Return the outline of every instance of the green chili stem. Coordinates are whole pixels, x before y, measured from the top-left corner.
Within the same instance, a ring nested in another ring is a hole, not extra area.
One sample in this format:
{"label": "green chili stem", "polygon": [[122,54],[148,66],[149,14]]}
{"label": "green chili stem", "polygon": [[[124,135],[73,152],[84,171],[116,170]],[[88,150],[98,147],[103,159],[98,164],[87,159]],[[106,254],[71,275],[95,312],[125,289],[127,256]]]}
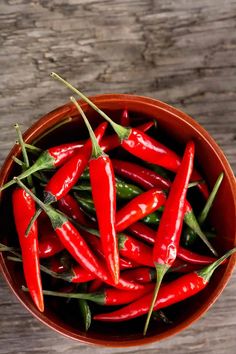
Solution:
{"label": "green chili stem", "polygon": [[80,113],[84,121],[89,132],[90,137],[92,144],[92,156],[93,158],[97,158],[100,156],[104,155],[104,154],[101,148],[98,143],[97,139],[91,126],[85,114],[80,106],[74,97],[70,97],[71,100],[76,107]]}
{"label": "green chili stem", "polygon": [[12,160],[18,164],[19,165],[25,168],[26,166],[24,162],[19,159],[15,156],[12,156]]}
{"label": "green chili stem", "polygon": [[[27,170],[30,166],[29,160],[25,145],[20,129],[18,124],[15,124],[14,126],[16,130],[18,137],[19,142],[21,147],[23,157],[25,165],[24,165]],[[33,182],[32,177],[31,175],[27,177],[27,180],[30,187],[31,189],[33,186]]]}
{"label": "green chili stem", "polygon": [[26,149],[30,150],[35,153],[37,153],[37,154],[42,152],[43,150],[42,149],[30,144],[26,143],[25,144]]}
{"label": "green chili stem", "polygon": [[[46,267],[40,264],[40,270],[45,273],[55,278],[64,280],[70,282],[73,276],[69,273],[63,274],[59,274],[53,271],[52,271]],[[23,262],[21,257],[19,254],[19,258],[8,256],[7,259],[15,262],[19,262],[21,263]],[[14,252],[10,251],[8,251],[12,253]]]}
{"label": "green chili stem", "polygon": [[224,175],[224,173],[222,172],[217,179],[208,199],[198,219],[200,225],[202,225],[205,221],[207,217],[212,206],[214,200],[222,182]]}
{"label": "green chili stem", "polygon": [[[104,304],[105,298],[103,293],[66,293],[53,291],[47,290],[43,290],[43,294],[45,295],[59,297],[67,298],[82,299],[89,300],[102,305]],[[22,286],[22,290],[27,292],[30,290],[24,286]]]}
{"label": "green chili stem", "polygon": [[218,259],[214,262],[208,266],[198,271],[197,270],[197,274],[203,278],[207,282],[209,282],[210,278],[217,267],[226,259],[234,253],[236,252],[236,247],[234,247],[234,248],[230,250],[226,253],[220,258]]}
{"label": "green chili stem", "polygon": [[164,264],[155,264],[156,272],[156,285],[154,291],[152,300],[147,317],[144,328],[143,334],[145,337],[149,324],[150,320],[153,310],[156,300],[160,287],[161,284],[164,276],[168,270],[168,265]]}
{"label": "green chili stem", "polygon": [[30,195],[35,202],[39,205],[42,210],[44,210],[49,217],[51,221],[53,228],[55,229],[62,226],[64,223],[68,221],[68,218],[63,214],[57,211],[50,206],[48,205],[46,205],[23,184],[21,180],[20,180],[16,177],[14,177],[13,180]]}
{"label": "green chili stem", "polygon": [[129,135],[131,130],[128,128],[123,127],[120,125],[112,121],[110,117],[104,112],[101,110],[90,100],[81,92],[70,84],[70,83],[65,80],[60,76],[57,74],[53,72],[52,71],[51,76],[55,79],[56,79],[62,83],[72,91],[78,95],[80,97],[86,102],[97,112],[106,120],[110,123],[117,134],[121,140],[126,139]]}

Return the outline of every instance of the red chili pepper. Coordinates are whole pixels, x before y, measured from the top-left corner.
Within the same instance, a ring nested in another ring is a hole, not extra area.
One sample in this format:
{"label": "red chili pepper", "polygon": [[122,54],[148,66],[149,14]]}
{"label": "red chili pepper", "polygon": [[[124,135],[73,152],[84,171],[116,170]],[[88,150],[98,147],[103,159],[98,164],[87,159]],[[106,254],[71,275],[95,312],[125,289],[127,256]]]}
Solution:
{"label": "red chili pepper", "polygon": [[[236,247],[228,252],[222,257],[210,265],[196,272],[189,273],[182,276],[171,282],[166,284],[161,287],[154,305],[154,310],[164,308],[184,300],[196,294],[202,290],[206,287],[213,273],[218,266],[228,257],[236,251]],[[112,322],[126,321],[140,316],[146,314],[149,310],[152,299],[152,292],[134,302],[116,311],[109,313],[95,315],[93,318],[96,320]]]}
{"label": "red chili pepper", "polygon": [[39,260],[38,243],[38,232],[37,223],[34,223],[30,232],[26,238],[25,232],[30,220],[34,214],[36,210],[34,201],[29,194],[20,188],[15,188],[12,194],[12,199],[13,209],[15,224],[21,248],[22,254],[23,267],[25,279],[30,292],[32,298],[39,311],[44,312],[44,303],[42,289]]}
{"label": "red chili pepper", "polygon": [[165,189],[169,189],[171,182],[166,179],[155,172],[144,167],[130,162],[113,159],[112,161],[114,170],[117,174],[123,177],[129,178],[131,180],[137,183],[141,186],[146,189],[149,189],[155,187]]}
{"label": "red chili pepper", "polygon": [[[52,147],[46,150],[41,154],[33,165],[18,176],[19,179],[23,179],[38,171],[43,170],[48,170],[53,169],[59,167],[64,164],[67,160],[71,158],[79,152],[83,146],[83,142],[72,142],[74,143],[63,144],[58,146]],[[15,182],[13,179],[1,187],[0,190],[1,191],[14,184]]]}
{"label": "red chili pepper", "polygon": [[52,256],[60,252],[64,249],[64,245],[62,244],[54,230],[50,230],[41,235],[40,239],[38,243],[39,255],[40,258],[47,258]]}
{"label": "red chili pepper", "polygon": [[134,198],[129,202],[121,209],[117,212],[116,217],[116,232],[120,232],[124,230],[132,224],[138,220],[142,218],[156,210],[164,204],[166,199],[165,193],[161,190],[157,188],[154,188],[145,192]]}
{"label": "red chili pepper", "polygon": [[176,259],[185,211],[185,203],[189,180],[191,176],[193,168],[195,147],[193,142],[189,142],[186,147],[184,155],[180,167],[172,184],[169,195],[166,201],[164,211],[161,218],[156,237],[153,252],[153,262],[154,262],[157,274],[157,278],[155,290],[153,296],[153,300],[150,307],[144,329],[144,336],[147,330],[157,295],[163,278],[165,274],[172,265]]}
{"label": "red chili pepper", "polygon": [[132,281],[143,283],[149,283],[155,279],[156,277],[156,273],[154,269],[153,268],[143,267],[139,267],[141,268],[137,268],[129,270],[122,272],[122,277],[127,280]]}
{"label": "red chili pepper", "polygon": [[[81,232],[84,237],[89,244],[93,251],[104,260],[105,260],[105,255],[104,255],[102,247],[101,242],[98,236],[100,236],[98,231],[97,230],[89,229],[88,230],[82,229]],[[125,259],[121,257],[119,258],[120,262],[120,270],[132,268],[139,266],[140,264],[129,259]]]}
{"label": "red chili pepper", "polygon": [[154,267],[154,263],[152,257],[152,248],[139,241],[125,234],[120,234],[118,235],[119,239],[119,251],[122,256],[134,261],[139,264],[147,266]]}
{"label": "red chili pepper", "polygon": [[78,264],[71,267],[71,274],[72,272],[71,282],[76,283],[80,283],[87,282],[91,280],[96,279],[96,275],[92,272],[88,271],[88,269],[84,268]]}
{"label": "red chili pepper", "polygon": [[58,212],[50,206],[45,204],[41,201],[16,177],[15,180],[36,202],[40,207],[48,216],[52,224],[52,226],[59,238],[61,242],[75,260],[82,266],[93,273],[102,280],[106,281],[108,280],[108,276],[105,271],[89,248],[81,235],[78,231],[68,219],[65,215]]}
{"label": "red chili pepper", "polygon": [[[136,222],[136,223],[130,226],[128,230],[135,236],[140,238],[150,244],[154,244],[155,242],[156,236],[156,232],[152,229],[146,225],[140,222]],[[181,259],[189,263],[198,264],[208,264],[212,263],[215,259],[215,258],[198,254],[194,252],[190,251],[186,249],[179,245],[178,249],[177,256]]]}
{"label": "red chili pepper", "polygon": [[71,275],[68,280],[74,283],[80,283],[89,281],[98,278],[106,283],[115,287],[118,289],[125,290],[133,290],[131,291],[136,290],[143,289],[143,285],[140,284],[132,281],[132,282],[127,280],[120,277],[119,280],[118,284],[114,284],[111,278],[112,277],[107,276],[107,279],[103,279],[95,274],[91,272],[86,269],[84,269],[78,265],[76,265],[71,268]]}
{"label": "red chili pepper", "polygon": [[[159,187],[161,181],[157,177],[154,172],[147,170],[147,172],[142,172],[146,170],[136,164],[134,169],[132,164],[124,162],[124,169],[119,161],[118,166],[116,171],[116,161],[115,159],[114,167],[115,171],[119,172],[120,171],[125,171],[126,177],[130,177],[134,181],[140,185],[147,189],[152,188]],[[202,231],[200,226],[195,216],[192,208],[188,201],[186,200],[184,221],[202,240],[216,257],[217,253],[210,243],[207,238]],[[127,172],[130,166],[132,173]],[[165,183],[165,180],[168,184],[168,180],[163,179],[162,182]]]}
{"label": "red chili pepper", "polygon": [[42,258],[47,258],[52,256],[62,251],[64,248],[57,235],[53,229],[52,227],[49,219],[45,213],[42,213],[39,218],[38,226],[39,238],[38,245],[39,253],[39,257]]}
{"label": "red chili pepper", "polygon": [[[102,142],[101,140],[100,146],[104,152],[110,151],[120,146],[120,140],[118,136],[113,134],[113,135],[103,137]],[[139,130],[145,132],[149,130],[154,124],[154,121],[147,121],[149,122],[139,125],[138,128]]]}
{"label": "red chili pepper", "polygon": [[120,121],[121,125],[126,127],[131,125],[130,123],[130,119],[129,114],[127,109],[125,109],[122,114],[121,119]]}
{"label": "red chili pepper", "polygon": [[135,262],[128,259],[127,259],[120,257],[120,270],[135,268],[139,266],[140,265]]}
{"label": "red chili pepper", "polygon": [[62,261],[61,257],[52,257],[49,261],[49,269],[54,272],[60,274],[68,271],[69,267],[69,265]]}
{"label": "red chili pepper", "polygon": [[[86,96],[57,74],[55,73],[51,73],[51,76],[61,82],[86,102],[107,121],[109,122],[115,131],[121,141],[121,146],[126,150],[130,152],[131,154],[140,158],[147,162],[159,165],[176,173],[181,163],[181,159],[176,153],[159,142],[153,139],[144,133],[139,130],[135,128],[130,128],[124,127],[112,121],[110,117],[106,113],[101,110],[89,99]],[[198,187],[206,198],[210,195],[206,185],[201,183]],[[194,171],[192,175],[192,180],[202,180],[201,176],[195,171]]]}
{"label": "red chili pepper", "polygon": [[79,224],[82,225],[89,227],[95,227],[95,225],[92,220],[89,220],[86,215],[81,208],[74,198],[69,194],[68,194],[61,198],[58,202],[58,207],[60,211],[61,211],[74,220]]}
{"label": "red chili pepper", "polygon": [[88,287],[88,292],[90,293],[94,292],[98,292],[98,290],[102,287],[104,283],[99,279],[93,279],[95,280],[91,281]]}
{"label": "red chili pepper", "polygon": [[132,291],[127,291],[110,288],[104,289],[103,291],[96,293],[71,293],[57,292],[45,290],[43,291],[44,295],[61,297],[68,298],[83,299],[92,301],[100,305],[110,306],[126,304],[136,300],[149,292],[154,288],[153,284],[147,284],[146,286],[136,290]]}
{"label": "red chili pepper", "polygon": [[[111,161],[109,157],[103,153],[95,136],[91,126],[87,118],[75,99],[72,97],[71,99],[80,113],[88,129],[92,146],[92,156],[89,162],[90,179],[93,199],[96,211],[103,250],[108,269],[116,285],[119,281],[119,257],[118,244],[116,236],[115,225],[116,203],[116,186],[114,173]],[[102,192],[102,199],[101,196],[101,190]]]}
{"label": "red chili pepper", "polygon": [[[91,140],[89,139],[79,153],[73,157],[62,166],[52,177],[47,184],[44,191],[45,197],[44,201],[47,204],[54,202],[60,199],[66,195],[75,184],[84,170],[87,164],[91,154]],[[96,135],[99,141],[104,134],[107,126],[107,124],[100,124],[96,131]]]}

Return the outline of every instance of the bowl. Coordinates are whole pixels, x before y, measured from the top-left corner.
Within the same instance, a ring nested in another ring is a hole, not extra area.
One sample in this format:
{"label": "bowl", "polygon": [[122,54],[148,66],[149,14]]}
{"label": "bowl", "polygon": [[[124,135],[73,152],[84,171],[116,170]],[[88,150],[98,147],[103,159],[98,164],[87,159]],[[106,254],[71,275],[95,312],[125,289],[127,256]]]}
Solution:
{"label": "bowl", "polygon": [[[215,201],[210,215],[211,221],[220,237],[216,238],[216,246],[222,253],[236,245],[236,187],[234,175],[222,151],[207,131],[186,114],[160,101],[145,97],[117,94],[109,94],[92,97],[93,102],[97,105],[116,121],[124,108],[128,109],[134,123],[151,119],[157,119],[157,138],[167,142],[168,146],[182,152],[188,140],[193,139],[196,144],[196,157],[198,168],[207,182],[211,189],[217,177],[223,170],[225,175],[224,179]],[[236,261],[236,256],[231,256],[230,261],[217,269],[207,287],[197,295],[181,303],[172,306],[168,311],[173,322],[172,324],[160,324],[150,326],[148,333],[144,338],[142,334],[144,319],[138,319],[118,324],[95,323],[93,327],[86,333],[78,326],[78,321],[71,316],[67,317],[61,308],[59,300],[49,300],[44,313],[40,313],[33,304],[28,294],[22,291],[23,276],[21,268],[8,260],[5,255],[1,253],[0,258],[1,270],[9,286],[21,302],[33,315],[50,328],[72,339],[90,344],[114,347],[124,347],[141,345],[159,341],[179,333],[201,317],[213,304],[220,295],[230,278]],[[24,138],[27,143],[31,143],[40,138],[38,146],[45,148],[71,140],[76,140],[87,136],[86,128],[74,105],[66,104],[45,115],[26,131]],[[16,242],[16,233],[12,221],[11,200],[10,196],[11,190],[7,189],[1,194],[0,215],[1,215],[0,228],[1,242],[10,245]],[[15,145],[6,159],[0,173],[0,187],[15,175],[20,173],[12,159],[12,156],[19,156],[21,147]],[[103,119],[85,103],[80,101],[82,108],[95,127]],[[69,116],[73,117],[71,122],[62,126],[55,131],[50,133],[51,128]]]}

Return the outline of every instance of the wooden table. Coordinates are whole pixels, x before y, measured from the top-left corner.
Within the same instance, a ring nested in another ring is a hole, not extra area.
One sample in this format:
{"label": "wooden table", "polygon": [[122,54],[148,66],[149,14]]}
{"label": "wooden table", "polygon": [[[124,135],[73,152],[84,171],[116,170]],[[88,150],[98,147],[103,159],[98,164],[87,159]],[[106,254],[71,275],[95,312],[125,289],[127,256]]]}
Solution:
{"label": "wooden table", "polygon": [[[15,140],[14,123],[19,122],[24,130],[42,115],[67,101],[68,92],[50,79],[49,74],[52,70],[60,72],[88,94],[116,92],[123,93],[134,93],[161,99],[182,109],[191,115],[209,131],[224,151],[232,167],[236,172],[236,79],[236,0],[176,0],[63,0],[59,1],[35,0],[1,0],[0,5],[1,26],[0,39],[1,43],[0,58],[1,79],[0,84],[0,139],[1,143],[0,158],[1,164]],[[158,348],[160,353],[182,354],[186,353],[230,354],[236,351],[236,272],[229,285],[215,305],[202,319],[179,335],[166,341],[141,348],[115,349],[92,348],[94,353],[155,353]],[[91,348],[65,338],[44,327],[25,310],[11,293],[3,280],[0,280],[0,354],[47,353],[90,353]]]}

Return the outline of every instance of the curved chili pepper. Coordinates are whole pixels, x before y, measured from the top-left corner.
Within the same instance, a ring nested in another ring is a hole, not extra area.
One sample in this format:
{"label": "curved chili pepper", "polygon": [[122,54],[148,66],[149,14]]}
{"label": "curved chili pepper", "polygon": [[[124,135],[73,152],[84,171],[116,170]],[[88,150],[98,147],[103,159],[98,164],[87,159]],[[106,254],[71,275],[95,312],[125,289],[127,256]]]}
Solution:
{"label": "curved chili pepper", "polygon": [[137,183],[141,186],[146,189],[149,189],[154,187],[158,187],[164,189],[169,189],[171,182],[156,173],[155,172],[144,167],[131,162],[124,161],[113,159],[112,158],[112,162],[114,170],[117,174],[123,177],[129,178],[131,180]]}
{"label": "curved chili pepper", "polygon": [[119,239],[119,251],[122,256],[134,261],[139,264],[147,266],[154,267],[154,263],[152,257],[152,249],[148,246],[141,242],[128,235],[124,234],[120,234],[118,235]]}
{"label": "curved chili pepper", "polygon": [[[83,111],[75,99],[71,98],[72,102],[74,103],[81,115],[88,129],[92,146],[92,156],[89,162],[90,177],[93,199],[96,210],[96,214],[98,222],[103,250],[108,269],[116,285],[119,280],[119,255],[115,227],[116,201],[116,190],[114,173],[111,162],[108,156],[103,153],[96,138],[89,122]],[[103,196],[101,199],[101,190],[102,189]]]}
{"label": "curved chili pepper", "polygon": [[120,268],[121,270],[135,268],[139,266],[139,264],[129,259],[127,259],[120,257]]}
{"label": "curved chili pepper", "polygon": [[48,230],[42,234],[38,243],[39,257],[42,258],[47,258],[52,256],[60,252],[64,249],[64,245],[61,242],[54,230]]}
{"label": "curved chili pepper", "polygon": [[[126,150],[132,154],[144,160],[144,161],[159,165],[176,173],[181,164],[181,159],[176,153],[159,142],[155,140],[139,130],[135,128],[131,128],[123,127],[111,120],[111,119],[106,113],[101,110],[89,99],[86,96],[57,74],[53,72],[51,76],[61,82],[86,102],[107,121],[109,122],[121,141],[121,146]],[[198,187],[207,199],[209,193],[206,184],[198,184]],[[193,171],[192,180],[202,180],[201,176],[195,171]]]}
{"label": "curved chili pepper", "polygon": [[84,268],[78,264],[71,267],[71,274],[72,274],[71,278],[71,282],[74,283],[80,283],[87,282],[91,280],[96,279],[96,277],[95,273],[88,271],[88,269]]}
{"label": "curved chili pepper", "polygon": [[[204,265],[212,263],[215,259],[215,258],[203,255],[198,254],[194,252],[188,250],[179,245],[177,255],[179,258],[189,263],[196,264],[200,264]],[[155,244],[156,232],[152,229],[140,222],[136,222],[136,223],[130,226],[128,230],[135,236],[140,238],[150,244]]]}
{"label": "curved chili pepper", "polygon": [[[105,260],[105,256],[103,250],[101,242],[98,236],[100,236],[99,232],[96,230],[89,228],[90,229],[82,228],[81,231],[81,233],[85,238],[88,243],[92,249],[98,256],[104,260]],[[121,257],[119,257],[120,265],[120,270],[130,268],[137,267],[138,265],[137,263],[128,259],[128,260],[125,259]]]}
{"label": "curved chili pepper", "polygon": [[93,221],[88,219],[86,215],[80,207],[74,198],[69,194],[68,194],[61,198],[58,202],[58,207],[60,211],[61,211],[74,220],[79,224],[86,226],[90,226],[91,228],[91,225],[95,226],[95,222],[94,224]]}
{"label": "curved chili pepper", "polygon": [[93,273],[98,277],[104,281],[108,281],[108,276],[105,271],[87,245],[83,238],[78,231],[73,225],[66,217],[65,215],[58,212],[50,206],[45,204],[40,200],[16,177],[15,180],[31,197],[48,216],[52,224],[52,226],[59,238],[61,242],[75,260],[82,266]]}
{"label": "curved chili pepper", "polygon": [[[105,136],[102,140],[100,145],[103,151],[105,152],[110,151],[120,146],[120,140],[118,136],[116,135],[111,135],[109,136]],[[138,128],[141,131],[145,132],[149,130],[154,124],[154,121],[149,121],[149,122],[139,125]]]}
{"label": "curved chili pepper", "polygon": [[[91,148],[92,144],[90,139],[89,139],[79,153],[73,157],[60,168],[52,177],[47,184],[44,191],[45,197],[44,202],[47,204],[54,202],[60,199],[67,194],[77,181],[85,168],[87,164],[91,154]],[[100,124],[96,130],[96,135],[99,141],[104,134],[107,126],[107,124]]]}
{"label": "curved chili pepper", "polygon": [[177,256],[180,238],[185,211],[185,203],[188,185],[192,172],[193,168],[195,147],[192,141],[187,144],[181,165],[172,184],[169,195],[166,201],[165,208],[161,218],[156,237],[153,252],[153,261],[155,265],[157,276],[156,286],[154,291],[153,298],[144,328],[144,336],[146,333],[157,295],[163,278],[165,274],[172,265]]}
{"label": "curved chili pepper", "polygon": [[141,194],[132,200],[116,213],[116,232],[120,232],[126,229],[130,225],[161,207],[165,202],[166,198],[165,193],[161,190],[157,188],[154,188]]}
{"label": "curved chili pepper", "polygon": [[71,282],[76,283],[80,283],[85,282],[96,279],[98,278],[104,282],[117,288],[117,289],[126,290],[126,291],[143,289],[143,285],[140,284],[133,281],[132,282],[127,280],[120,277],[118,283],[116,284],[113,283],[111,277],[104,280],[100,277],[91,272],[86,269],[83,269],[80,265],[76,265],[71,268],[71,274],[70,278],[68,277],[67,277]]}
{"label": "curved chili pepper", "polygon": [[[45,290],[43,292],[44,295],[68,298],[81,299],[85,299],[96,303],[100,305],[110,306],[126,304],[138,299],[145,295],[149,292],[154,288],[153,284],[146,284],[146,286],[136,290],[132,291],[126,291],[118,289],[108,288],[100,292],[96,293],[71,293],[57,292]],[[24,292],[28,290],[23,287]]]}
{"label": "curved chili pepper", "polygon": [[155,279],[156,277],[156,273],[154,269],[153,268],[143,267],[139,267],[141,268],[137,268],[129,270],[122,272],[122,277],[127,280],[132,281],[136,281],[142,283],[149,283]]}
{"label": "curved chili pepper", "polygon": [[34,223],[30,232],[26,238],[25,232],[29,222],[34,214],[36,209],[34,200],[28,193],[21,188],[15,188],[12,194],[13,211],[16,229],[18,235],[22,253],[23,267],[25,279],[30,292],[32,298],[39,311],[44,312],[44,304],[40,271],[39,257],[38,246],[38,232],[37,223]]}
{"label": "curved chili pepper", "polygon": [[[236,247],[228,252],[222,257],[210,265],[196,272],[189,273],[182,276],[171,282],[166,284],[161,287],[154,305],[154,310],[164,308],[174,304],[182,301],[196,294],[202,290],[206,287],[213,273],[220,264],[228,257],[236,251]],[[150,293],[138,300],[116,311],[109,313],[95,315],[93,318],[96,320],[112,322],[126,321],[140,316],[145,314],[149,311],[150,303],[152,300],[152,293]]]}
{"label": "curved chili pepper", "polygon": [[[52,147],[44,151],[30,168],[23,172],[18,176],[19,179],[23,179],[38,171],[43,170],[48,170],[56,168],[61,166],[69,159],[75,155],[80,151],[83,146],[83,142],[76,142],[72,143],[63,144],[58,146]],[[7,188],[15,183],[15,181],[11,180],[1,187],[0,191]]]}

